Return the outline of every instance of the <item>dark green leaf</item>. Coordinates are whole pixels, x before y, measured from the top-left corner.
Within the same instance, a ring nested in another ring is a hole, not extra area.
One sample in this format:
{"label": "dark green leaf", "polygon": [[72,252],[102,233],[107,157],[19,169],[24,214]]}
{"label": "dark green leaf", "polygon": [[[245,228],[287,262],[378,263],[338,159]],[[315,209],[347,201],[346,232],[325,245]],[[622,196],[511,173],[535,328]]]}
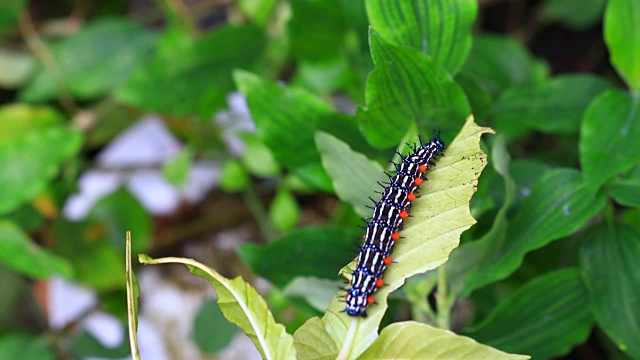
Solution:
{"label": "dark green leaf", "polygon": [[391,44],[399,47],[409,46],[431,56],[435,63],[443,67],[452,75],[458,72],[465,62],[472,43],[471,32],[478,8],[477,1],[473,0],[450,1],[444,0],[398,1],[376,0],[366,0],[366,6],[371,26]]}
{"label": "dark green leaf", "polygon": [[42,67],[28,86],[23,89],[20,96],[23,100],[31,102],[40,102],[56,98],[60,90],[60,75],[65,87],[74,97],[85,99],[96,97],[104,94],[118,87],[128,79],[134,71],[140,68],[146,63],[156,38],[151,33],[139,25],[117,18],[96,20],[91,22],[78,33],[70,37],[59,44],[52,46],[53,55],[56,59],[61,74],[53,74],[48,68]]}
{"label": "dark green leaf", "polygon": [[121,359],[130,356],[130,350],[128,338],[125,338],[117,347],[107,347],[103,344],[90,333],[86,331],[83,331],[72,339],[71,351],[76,358],[89,358],[112,359]]}
{"label": "dark green leaf", "polygon": [[486,89],[482,87],[478,79],[469,75],[468,73],[463,72],[456,75],[455,80],[463,89],[470,104],[474,118],[478,121],[485,120],[492,110],[494,101]]}
{"label": "dark green leaf", "polygon": [[4,0],[0,5],[0,31],[5,27],[15,26],[19,16],[27,4],[27,0]]}
{"label": "dark green leaf", "polygon": [[20,332],[16,332],[12,333],[8,333],[0,336],[0,360],[26,359],[33,360],[54,360],[56,357],[52,349],[44,338]]}
{"label": "dark green leaf", "polygon": [[448,128],[458,128],[470,112],[469,104],[461,87],[455,83],[446,71],[426,55],[412,48],[402,48],[387,44],[380,35],[372,30],[370,34],[370,43],[372,56],[377,67],[369,76],[366,87],[366,107],[358,108],[357,115],[361,129],[371,144],[380,148],[396,145],[405,135],[412,124],[418,123],[430,129],[446,123]]}
{"label": "dark green leaf", "polygon": [[618,348],[627,353],[630,357],[635,359],[640,358],[640,305],[640,273],[638,269],[638,260],[640,256],[640,233],[634,228],[621,224],[601,224],[585,232],[585,240],[581,248],[580,264],[583,278],[591,298],[591,306],[597,323],[616,344]]}
{"label": "dark green leaf", "polygon": [[580,143],[580,161],[586,180],[592,188],[596,189],[616,175],[629,169],[640,160],[640,131],[640,97],[631,95],[620,91],[611,90],[606,92],[594,100],[586,111],[582,124]]}
{"label": "dark green leaf", "polygon": [[347,27],[346,20],[341,7],[333,0],[290,0],[293,17],[289,24],[289,32],[291,44],[291,49],[293,56],[299,59],[315,61],[335,57],[343,41]]}
{"label": "dark green leaf", "polygon": [[205,353],[214,354],[226,347],[238,332],[238,327],[227,320],[220,309],[216,304],[216,300],[209,300],[202,305],[195,318],[193,332],[193,338],[199,349]]}
{"label": "dark green leaf", "polygon": [[484,259],[483,265],[469,275],[465,282],[465,294],[470,294],[472,290],[482,286],[505,278],[515,271],[522,263],[525,254],[533,250],[540,248],[553,241],[572,234],[581,227],[604,206],[606,198],[602,193],[595,195],[583,180],[579,172],[569,169],[557,169],[547,173],[540,178],[534,187],[530,195],[522,204],[519,211],[510,222],[504,242],[499,249],[492,249],[488,257]]}
{"label": "dark green leaf", "polygon": [[593,317],[590,310],[587,290],[582,282],[578,269],[572,268],[555,271],[539,277],[529,282],[502,300],[488,318],[466,334],[480,342],[505,351],[531,355],[535,359],[543,359],[563,355],[570,351],[573,347],[585,341],[589,334],[593,325]]}
{"label": "dark green leaf", "polygon": [[288,234],[267,245],[243,244],[238,249],[238,253],[241,259],[257,274],[267,279],[279,287],[283,287],[296,276],[313,276],[331,279],[336,279],[338,270],[346,263],[352,260],[355,256],[353,251],[361,233],[355,230],[347,230],[340,228],[305,228]]}
{"label": "dark green leaf", "polygon": [[500,133],[504,133],[507,137],[520,135],[531,130],[537,130],[549,133],[579,133],[581,118],[589,104],[596,96],[609,89],[610,85],[604,80],[591,75],[563,75],[541,83],[507,89],[502,93],[497,102],[494,110],[495,128]]}
{"label": "dark green leaf", "polygon": [[626,82],[630,88],[636,91],[640,90],[640,7],[637,0],[608,0],[604,18],[604,37],[610,54],[611,62],[621,76]]}
{"label": "dark green leaf", "polygon": [[168,54],[160,54],[147,66],[134,74],[129,81],[116,91],[116,95],[119,100],[148,110],[178,115],[189,115],[203,112],[201,105],[206,102],[215,94],[214,98],[222,100],[223,97],[217,95],[232,89],[231,70],[238,68],[248,68],[260,57],[264,43],[262,31],[254,27],[248,26],[225,25],[213,31],[197,41],[190,43],[183,49],[176,49]]}
{"label": "dark green leaf", "polygon": [[81,135],[73,130],[60,127],[53,127],[30,132],[26,135],[16,138],[11,141],[0,144],[0,199],[0,213],[4,213],[17,207],[44,189],[47,184],[57,173],[62,162],[69,158],[79,150],[82,140]]}
{"label": "dark green leaf", "polygon": [[640,207],[640,166],[636,166],[630,173],[612,183],[608,188],[610,195],[614,198],[616,202],[622,205],[636,207]]}
{"label": "dark green leaf", "polygon": [[606,4],[606,0],[544,0],[543,17],[553,21],[557,21],[569,27],[577,30],[581,30],[597,24],[601,18]]}

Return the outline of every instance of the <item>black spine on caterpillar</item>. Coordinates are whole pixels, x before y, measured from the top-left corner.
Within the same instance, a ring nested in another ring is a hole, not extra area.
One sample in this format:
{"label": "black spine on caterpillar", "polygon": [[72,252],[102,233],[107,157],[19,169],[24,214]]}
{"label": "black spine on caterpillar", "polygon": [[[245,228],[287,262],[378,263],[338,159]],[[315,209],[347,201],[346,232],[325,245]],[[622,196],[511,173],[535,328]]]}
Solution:
{"label": "black spine on caterpillar", "polygon": [[346,292],[346,307],[344,311],[349,315],[367,317],[366,307],[375,302],[373,295],[379,287],[384,285],[383,277],[387,266],[392,262],[391,257],[395,241],[400,238],[399,232],[402,228],[404,219],[409,216],[411,202],[415,199],[420,185],[423,181],[425,172],[443,152],[446,145],[434,131],[433,139],[417,148],[412,148],[413,152],[407,156],[401,156],[402,161],[396,165],[396,172],[384,188],[381,200],[375,202],[373,209],[373,216],[369,219],[363,239],[363,244],[358,255],[356,267],[352,274],[350,285]]}

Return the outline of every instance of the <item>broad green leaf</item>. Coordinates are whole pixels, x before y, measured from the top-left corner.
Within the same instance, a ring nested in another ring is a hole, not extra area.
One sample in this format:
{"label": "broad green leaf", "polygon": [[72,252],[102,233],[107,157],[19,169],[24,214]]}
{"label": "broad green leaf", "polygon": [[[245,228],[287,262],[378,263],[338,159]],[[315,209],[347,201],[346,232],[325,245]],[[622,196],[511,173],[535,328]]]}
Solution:
{"label": "broad green leaf", "polygon": [[256,24],[260,26],[265,26],[273,10],[278,3],[278,0],[238,0],[237,5],[241,11]]}
{"label": "broad green leaf", "polygon": [[547,19],[553,21],[557,21],[573,29],[580,30],[590,27],[598,23],[604,12],[606,0],[545,0],[542,12],[542,16]]}
{"label": "broad green leaf", "polygon": [[4,143],[16,138],[26,135],[32,131],[49,127],[64,125],[64,117],[57,111],[51,107],[43,106],[32,106],[25,104],[15,103],[0,107],[0,144]]}
{"label": "broad green leaf", "polygon": [[[37,67],[37,61],[35,55],[30,53],[13,51],[14,50],[4,49],[0,49],[0,88],[17,89],[23,86],[26,82],[30,80]],[[0,7],[0,29],[2,26],[2,10]]]}
{"label": "broad green leaf", "polygon": [[[408,219],[401,234],[403,238],[395,247],[392,257],[395,263],[386,270],[385,277],[386,285],[376,292],[376,305],[372,305],[368,311],[368,317],[364,318],[351,317],[343,312],[345,304],[337,298],[333,300],[323,318],[313,318],[300,328],[294,335],[296,348],[301,359],[318,358],[335,358],[339,351],[347,359],[355,359],[367,349],[377,337],[376,333],[387,307],[387,298],[390,293],[400,287],[408,277],[437,267],[446,261],[451,251],[458,245],[460,234],[475,222],[469,211],[469,202],[476,188],[477,180],[487,162],[486,156],[479,147],[480,136],[484,133],[491,133],[492,129],[476,126],[471,116],[464,127],[432,169],[427,174],[429,181],[421,186],[420,197],[413,202],[411,212],[412,217]],[[341,269],[340,273],[348,278],[355,264],[355,260]],[[347,336],[347,331],[355,332],[355,336]],[[348,330],[353,322],[353,330]]]}
{"label": "broad green leaf", "polygon": [[619,179],[616,179],[608,188],[609,193],[616,202],[622,205],[633,207],[640,207],[640,166],[636,166],[630,173]]}
{"label": "broad green leaf", "polygon": [[354,245],[363,232],[339,228],[327,227],[323,228],[306,228],[291,232],[276,240],[266,245],[244,244],[238,247],[238,254],[245,264],[251,268],[253,272],[267,279],[280,288],[284,287],[288,283],[296,276],[312,276],[331,279],[336,279],[336,269],[352,258]]}
{"label": "broad green leaf", "polygon": [[316,61],[335,57],[339,51],[344,40],[347,27],[346,19],[342,11],[342,7],[334,0],[291,0],[292,19],[289,23],[289,34],[291,45],[291,52],[294,57],[301,60],[305,60]]}
{"label": "broad green leaf", "polygon": [[578,171],[570,169],[557,169],[547,173],[540,178],[532,190],[531,195],[525,199],[514,218],[510,221],[504,241],[501,247],[496,249],[491,249],[489,256],[483,259],[483,264],[471,273],[465,280],[465,295],[470,294],[473,290],[493,282],[506,278],[522,264],[524,256],[529,252],[542,247],[555,240],[571,235],[585,224],[589,219],[600,211],[605,204],[606,198],[603,193],[595,194],[589,188]]}
{"label": "broad green leaf", "polygon": [[458,335],[450,331],[411,321],[395,323],[384,328],[380,335],[376,340],[359,359],[374,359],[389,358],[443,360],[521,360],[530,359],[530,356],[522,355],[508,354],[477,342],[470,338]]}
{"label": "broad green leaf", "polygon": [[0,144],[0,199],[0,214],[14,209],[44,189],[48,182],[58,173],[61,163],[73,155],[79,150],[82,141],[81,134],[68,128],[56,127],[34,131],[10,141]]}
{"label": "broad green leaf", "polygon": [[336,281],[309,276],[298,276],[291,280],[283,290],[283,294],[289,297],[301,297],[317,310],[323,312],[327,309],[328,306],[335,296],[335,290],[340,284]]}
{"label": "broad green leaf", "polygon": [[586,180],[592,188],[596,189],[616,175],[628,170],[640,160],[640,136],[640,97],[614,90],[610,90],[601,95],[591,103],[584,116],[581,129],[580,148],[580,161]]}
{"label": "broad green leaf", "polygon": [[31,239],[12,223],[5,220],[0,220],[0,264],[27,276],[38,279],[47,278],[54,275],[61,275],[69,278],[73,273],[73,268],[67,260],[58,256],[39,246]]}
{"label": "broad green leaf", "polygon": [[457,127],[470,112],[470,107],[463,90],[442,67],[437,64],[428,56],[413,48],[397,47],[387,43],[377,32],[370,30],[371,52],[376,68],[369,76],[366,86],[366,106],[358,108],[357,115],[361,129],[371,144],[381,148],[396,145],[405,135],[412,124],[418,123],[422,126],[433,127],[434,124],[447,125],[449,129]]}
{"label": "broad green leaf", "polygon": [[205,302],[200,308],[194,320],[193,334],[193,338],[199,349],[205,353],[214,354],[218,352],[230,344],[233,338],[238,332],[237,326],[228,322],[219,308],[213,299]]}
{"label": "broad green leaf", "polygon": [[377,162],[370,160],[365,156],[352,150],[349,145],[329,134],[322,132],[317,132],[315,137],[316,141],[316,145],[321,154],[324,167],[331,178],[337,195],[341,200],[352,205],[357,213],[361,216],[369,216],[371,212],[372,201],[370,199],[373,190],[379,188],[378,182],[386,181],[388,178],[383,169]]}
{"label": "broad green leaf", "polygon": [[630,88],[636,91],[640,90],[640,7],[637,0],[609,0],[605,11],[604,22],[604,36],[611,58],[611,62],[621,76],[626,82]]}
{"label": "broad green leaf", "polygon": [[289,230],[293,228],[299,220],[301,213],[301,209],[292,193],[283,188],[279,188],[269,208],[269,216],[271,221],[276,228],[281,231]]}
{"label": "broad green leaf", "polygon": [[0,338],[0,359],[4,360],[17,359],[42,360],[53,360],[57,357],[45,338],[21,332],[13,332],[1,335]]}
{"label": "broad green leaf", "polygon": [[265,301],[252,286],[247,283],[240,277],[230,280],[222,276],[212,269],[191,259],[172,257],[153,259],[145,255],[139,255],[139,261],[144,264],[180,263],[186,265],[192,273],[210,282],[214,287],[218,296],[217,303],[226,318],[231,322],[239,326],[253,342],[264,359],[296,359],[296,352],[294,348],[292,336],[287,333],[283,325],[276,323]]}
{"label": "broad green leaf", "polygon": [[567,353],[575,346],[585,341],[590,334],[593,323],[593,317],[589,308],[589,298],[587,290],[582,282],[578,269],[572,268],[552,272],[534,279],[503,299],[485,320],[466,334],[480,342],[508,352],[524,353],[530,355],[535,359],[544,359],[563,355]]}
{"label": "broad green leaf", "polygon": [[591,308],[598,324],[616,344],[618,348],[634,359],[640,358],[640,302],[640,274],[638,270],[638,260],[640,256],[640,234],[638,230],[626,225],[614,223],[597,225],[584,233],[585,239],[580,252],[580,265],[583,279],[589,292],[591,300]]}
{"label": "broad green leaf", "polygon": [[251,180],[240,162],[236,160],[229,160],[225,162],[223,167],[220,179],[220,185],[223,190],[227,192],[239,192],[245,190],[250,184]]}
{"label": "broad green leaf", "polygon": [[547,77],[549,71],[546,65],[533,57],[520,41],[504,36],[483,34],[478,36],[474,41],[468,60],[463,69],[463,73],[474,78],[492,95],[497,95],[509,87],[537,83]]}
{"label": "broad green leaf", "polygon": [[126,231],[125,252],[125,268],[127,304],[127,313],[129,341],[132,356],[134,360],[140,360],[137,341],[138,318],[139,310],[139,302],[140,291],[138,282],[132,269],[131,252],[131,231]]}
{"label": "broad green leaf", "polygon": [[56,98],[60,90],[60,86],[64,86],[75,98],[88,99],[103,95],[119,86],[127,80],[133,72],[144,66],[148,59],[155,41],[155,37],[151,32],[136,24],[120,18],[94,20],[78,33],[50,47],[59,67],[60,74],[54,74],[47,68],[40,66],[39,70],[31,82],[20,92],[20,98],[25,101],[32,102],[41,102]]}
{"label": "broad green leaf", "polygon": [[472,28],[478,9],[477,1],[473,0],[450,1],[444,0],[397,1],[375,0],[366,0],[367,12],[371,26],[391,44],[399,47],[409,46],[428,55],[439,65],[443,67],[452,75],[456,74],[465,62],[472,43]]}
{"label": "broad green leaf", "polygon": [[243,134],[242,138],[244,141],[245,149],[241,156],[243,165],[250,173],[260,177],[275,177],[281,172],[278,164],[269,148],[260,140],[256,134]]}
{"label": "broad green leaf", "polygon": [[590,102],[600,94],[612,87],[604,80],[591,75],[564,75],[536,84],[511,88],[503,92],[496,103],[493,114],[495,121],[496,132],[503,133],[508,137],[520,135],[532,130],[537,130],[549,133],[579,133],[581,118]]}
{"label": "broad green leaf", "polygon": [[[233,88],[231,73],[234,68],[250,68],[261,56],[264,44],[263,33],[258,29],[252,26],[225,25],[216,29],[196,41],[190,43],[183,49],[174,49],[169,53],[160,53],[146,66],[133,74],[125,84],[116,90],[117,100],[148,110],[171,114],[178,116],[203,113],[202,106],[214,107],[223,104],[224,94]],[[211,98],[219,100],[220,104],[214,103],[209,104]]]}
{"label": "broad green leaf", "polygon": [[487,90],[483,87],[478,79],[464,72],[463,72],[456,75],[455,80],[463,89],[470,104],[474,116],[478,121],[482,121],[488,117],[494,105],[494,100]]}

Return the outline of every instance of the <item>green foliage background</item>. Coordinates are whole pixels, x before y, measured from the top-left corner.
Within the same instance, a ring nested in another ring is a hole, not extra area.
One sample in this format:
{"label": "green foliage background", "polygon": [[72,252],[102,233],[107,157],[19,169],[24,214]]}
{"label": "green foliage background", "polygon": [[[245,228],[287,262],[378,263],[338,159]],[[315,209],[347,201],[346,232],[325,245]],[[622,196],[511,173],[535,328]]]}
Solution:
{"label": "green foliage background", "polygon": [[[407,152],[404,142],[428,137],[437,128],[449,143],[470,114],[497,133],[483,138],[489,161],[470,206],[477,224],[462,234],[461,243],[442,267],[410,278],[402,289],[392,294],[377,343],[357,355],[418,356],[410,351],[424,344],[431,354],[436,348],[413,339],[405,353],[394,352],[392,339],[405,337],[411,332],[438,333],[429,324],[448,329],[505,352],[524,354],[543,359],[592,353],[602,358],[640,360],[640,140],[640,0],[557,0],[479,3],[474,0],[241,0],[226,2],[159,0],[144,10],[128,11],[134,1],[44,1],[10,0],[0,3],[0,279],[0,358],[46,359],[89,356],[116,358],[127,355],[127,345],[107,350],[88,334],[49,329],[42,314],[27,316],[20,310],[25,302],[38,309],[31,285],[56,274],[94,289],[100,295],[101,307],[124,319],[124,230],[133,230],[133,252],[162,252],[162,233],[153,230],[153,217],[124,189],[99,201],[86,220],[74,223],[61,218],[60,209],[76,189],[79,174],[92,166],[94,154],[143,114],[154,112],[188,145],[178,158],[161,169],[170,183],[182,184],[194,159],[222,161],[221,187],[204,202],[228,199],[206,216],[218,219],[240,202],[256,225],[255,242],[236,249],[243,264],[275,285],[267,299],[276,319],[292,335],[308,319],[326,311],[316,300],[334,296],[338,270],[354,257],[348,248],[360,235],[354,227],[367,212],[365,200],[374,190],[367,181],[379,177],[396,151]],[[232,90],[245,96],[257,132],[244,134],[245,152],[234,157],[224,146],[222,131],[212,120]],[[203,352],[216,352],[227,343],[206,344],[201,335],[227,321],[208,304],[195,322],[195,339]],[[320,220],[304,218],[310,208],[329,201],[332,205]],[[558,36],[589,44],[580,53]],[[452,344],[469,345],[469,339],[457,336]],[[222,340],[237,329],[225,325]]]}

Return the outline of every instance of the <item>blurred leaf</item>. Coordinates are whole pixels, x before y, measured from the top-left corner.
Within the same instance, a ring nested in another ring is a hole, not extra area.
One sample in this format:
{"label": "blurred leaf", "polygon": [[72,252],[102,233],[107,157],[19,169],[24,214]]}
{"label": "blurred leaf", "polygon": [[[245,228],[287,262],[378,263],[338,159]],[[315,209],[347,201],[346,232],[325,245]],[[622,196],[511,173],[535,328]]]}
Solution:
{"label": "blurred leaf", "polygon": [[278,3],[278,0],[239,0],[237,3],[238,6],[244,14],[256,24],[263,27],[265,26],[274,9]]}
{"label": "blurred leaf", "polygon": [[278,164],[269,148],[263,143],[257,135],[248,133],[243,135],[242,138],[244,141],[245,149],[242,155],[242,162],[246,169],[252,174],[261,177],[275,177],[281,172]]}
{"label": "blurred leaf", "polygon": [[66,160],[79,150],[82,140],[81,136],[78,132],[62,127],[55,127],[30,132],[24,136],[15,138],[10,141],[0,144],[0,188],[0,214],[14,209],[44,189],[47,184],[57,173],[62,162]]}
{"label": "blurred leaf", "polygon": [[238,247],[237,252],[242,261],[255,273],[265,278],[281,289],[296,276],[313,276],[328,279],[337,279],[337,270],[345,263],[351,260],[355,255],[353,251],[358,238],[362,236],[362,232],[340,228],[324,227],[326,228],[305,228],[293,231],[266,245],[243,244]]}
{"label": "blurred leaf", "polygon": [[130,358],[130,349],[128,339],[124,339],[117,347],[108,347],[103,344],[93,335],[85,330],[77,334],[74,333],[70,350],[74,357],[74,359],[117,359]]}
{"label": "blurred leaf", "polygon": [[560,168],[547,173],[540,178],[532,190],[531,195],[525,199],[520,209],[508,225],[507,233],[501,248],[492,250],[483,261],[482,265],[471,273],[465,280],[465,295],[470,294],[473,290],[488,284],[505,278],[515,271],[522,264],[525,254],[531,251],[542,247],[553,241],[572,234],[584,225],[588,220],[602,209],[605,204],[606,198],[602,193],[595,195],[589,188],[582,178],[581,173],[571,169],[564,169]]}
{"label": "blurred leaf", "polygon": [[597,323],[614,342],[618,348],[634,359],[640,358],[640,299],[640,272],[638,272],[638,258],[640,258],[640,234],[637,229],[621,224],[599,224],[583,234],[585,239],[581,249],[580,263],[583,279],[589,292],[591,300],[591,306]]}
{"label": "blurred leaf", "polygon": [[[10,318],[15,315],[15,311],[20,308],[22,304],[21,302],[24,298],[23,296],[28,294],[31,290],[32,283],[28,281],[25,277],[11,270],[11,269],[0,264],[0,284],[2,287],[2,296],[0,296],[0,331],[4,331],[5,327],[10,328],[11,324]],[[7,241],[3,239],[2,241]]]}
{"label": "blurred leaf", "polygon": [[435,122],[440,125],[447,124],[448,128],[456,128],[471,111],[463,90],[452,79],[447,72],[426,55],[414,49],[397,47],[386,43],[379,34],[370,30],[370,45],[376,68],[368,77],[366,88],[366,106],[358,108],[357,115],[360,127],[371,144],[381,148],[396,145],[404,137],[410,126],[416,122],[423,126],[432,126]]}
{"label": "blurred leaf", "polygon": [[74,273],[73,269],[67,260],[58,256],[39,246],[16,226],[12,223],[5,220],[0,220],[0,263],[5,266],[13,270],[30,277],[40,279],[49,277],[53,275],[61,275],[65,277],[69,277]]}
{"label": "blurred leaf", "polygon": [[610,60],[612,64],[630,88],[636,91],[640,90],[640,6],[638,6],[637,0],[608,0],[604,18],[604,36],[610,55]]}
{"label": "blurred leaf", "polygon": [[239,326],[253,342],[264,359],[296,359],[295,351],[292,337],[285,330],[283,325],[276,323],[264,299],[258,294],[256,290],[247,283],[240,277],[230,280],[223,277],[215,271],[191,259],[177,258],[168,258],[152,259],[145,255],[139,255],[139,261],[144,264],[179,263],[186,265],[192,273],[210,282],[214,287],[218,296],[217,303],[226,318],[231,322]]}
{"label": "blurred leaf", "polygon": [[494,106],[492,97],[484,87],[482,86],[477,78],[473,77],[466,73],[463,72],[456,75],[455,80],[463,89],[470,104],[474,117],[479,121],[485,120],[488,116]]}
{"label": "blurred leaf", "polygon": [[479,343],[470,338],[458,335],[450,331],[433,327],[429,325],[411,321],[395,323],[384,328],[376,340],[359,359],[365,360],[370,359],[392,358],[415,359],[423,358],[428,355],[428,360],[476,360],[481,359],[504,360],[525,360],[531,358],[525,355],[508,354]]}
{"label": "blurred leaf", "polygon": [[23,10],[26,6],[28,0],[3,0],[0,4],[0,30],[4,29],[3,28],[12,26],[16,24],[19,16]]}
{"label": "blurred leaf", "polygon": [[503,299],[485,320],[466,333],[480,342],[505,351],[528,354],[535,359],[544,359],[565,355],[575,346],[585,341],[590,334],[593,323],[593,317],[590,310],[588,294],[576,267],[552,272],[534,279]]}
{"label": "blurred leaf", "polygon": [[[337,56],[323,61],[302,61],[299,63],[294,84],[306,87],[316,92],[327,94],[343,89],[348,89],[350,85],[354,85],[357,79],[353,69],[344,56]],[[362,89],[358,88],[359,92]]]}
{"label": "blurred leaf", "polygon": [[301,215],[301,210],[295,197],[287,190],[281,187],[280,187],[270,205],[269,212],[270,220],[278,230],[283,231],[289,230],[295,227]]}
{"label": "blurred leaf", "polygon": [[[139,69],[146,63],[155,40],[153,34],[142,27],[121,18],[106,18],[89,22],[80,32],[50,47],[66,87],[73,96],[82,99],[89,99],[103,95],[119,86],[127,80],[135,70]],[[60,87],[59,78],[41,65],[32,81],[20,91],[20,99],[29,102],[42,102],[56,98]]]}
{"label": "blurred leaf", "polygon": [[581,119],[583,114],[593,99],[603,92],[611,87],[605,80],[591,75],[562,75],[538,84],[509,88],[501,94],[497,102],[493,113],[496,130],[508,137],[518,136],[527,132],[531,129],[549,133],[579,133]]}
{"label": "blurred leaf", "polygon": [[[120,101],[143,108],[148,111],[155,111],[180,116],[202,113],[201,103],[208,100],[212,93],[217,94],[223,93],[232,89],[231,70],[238,68],[248,68],[260,58],[264,44],[263,34],[259,29],[252,26],[225,25],[218,28],[192,43],[187,43],[183,50],[172,48],[171,53],[160,54],[149,64],[135,74],[121,87],[116,92],[116,96]],[[221,102],[224,97],[216,96]]]}
{"label": "blurred leaf", "polygon": [[224,191],[233,193],[234,192],[240,192],[246,189],[250,184],[250,179],[244,168],[243,168],[241,163],[235,160],[228,160],[224,165],[222,169],[222,173],[220,179],[220,186]]}
{"label": "blurred leaf", "polygon": [[340,51],[347,27],[346,20],[341,8],[335,0],[291,0],[290,3],[293,16],[289,23],[289,33],[291,44],[291,51],[293,56],[300,60],[316,61],[335,57]]}
{"label": "blurred leaf", "polygon": [[371,212],[370,207],[373,205],[370,197],[374,190],[380,188],[379,182],[389,180],[383,169],[377,162],[370,160],[365,156],[352,150],[347,144],[329,134],[322,132],[317,132],[315,137],[317,146],[321,154],[324,168],[331,177],[337,196],[343,201],[352,205],[357,213],[362,217],[369,216]]}
{"label": "blurred leaf", "polygon": [[606,0],[545,0],[543,7],[543,17],[552,21],[557,21],[575,30],[582,30],[597,24],[603,15],[606,2]]}
{"label": "blurred leaf", "polygon": [[616,202],[622,205],[632,207],[640,207],[640,166],[635,166],[631,172],[620,179],[616,179],[608,188],[609,193]]}
{"label": "blurred leaf", "polygon": [[[29,80],[36,68],[37,63],[35,57],[30,54],[7,50],[8,49],[0,49],[0,88],[18,88]],[[2,26],[2,10],[0,7],[0,29]]]}
{"label": "blurred leaf", "polygon": [[483,34],[476,37],[467,61],[462,72],[466,75],[474,78],[491,94],[495,96],[509,87],[528,84],[536,84],[547,77],[549,71],[546,65],[533,57],[523,44],[509,37],[491,34]]}
{"label": "blurred leaf", "polygon": [[52,108],[47,106],[31,106],[26,104],[14,103],[0,107],[0,144],[2,144],[16,138],[26,135],[32,131],[42,129],[49,127],[63,125],[65,119],[59,112]]}
{"label": "blurred leaf", "polygon": [[190,172],[191,166],[191,162],[193,155],[192,151],[188,148],[184,148],[178,155],[171,159],[163,165],[162,170],[163,176],[173,185],[179,187],[185,184]]}
{"label": "blurred leaf", "polygon": [[629,169],[640,160],[640,136],[640,97],[615,90],[610,90],[601,95],[594,100],[586,111],[582,124],[580,143],[580,162],[583,170],[584,176],[590,187],[596,189],[616,175]]}
{"label": "blurred leaf", "polygon": [[[334,298],[323,318],[312,318],[295,332],[294,336],[296,349],[301,358],[335,358],[347,337],[348,330],[355,335],[344,350],[349,359],[355,359],[367,349],[375,340],[380,323],[387,308],[387,298],[390,293],[400,287],[408,277],[434,269],[446,261],[451,251],[458,245],[460,234],[476,221],[470,215],[468,204],[477,184],[477,180],[487,163],[486,156],[481,150],[479,145],[481,134],[493,132],[490,128],[478,127],[470,116],[467,123],[438,160],[436,166],[428,172],[429,181],[420,188],[420,197],[412,202],[411,215],[404,224],[401,234],[402,240],[397,243],[392,256],[395,263],[387,269],[384,280],[386,285],[375,292],[376,305],[367,309],[368,317],[355,320],[345,313],[342,299]],[[342,268],[340,273],[348,279],[355,265],[355,260]],[[354,322],[353,328],[349,330],[349,323]]]}
{"label": "blurred leaf", "polygon": [[138,200],[126,190],[120,189],[101,199],[95,204],[88,217],[89,220],[101,225],[104,232],[105,237],[114,248],[121,253],[125,251],[125,234],[128,230],[134,235],[132,247],[134,252],[139,252],[148,249],[152,238],[152,221],[149,214]]}
{"label": "blurred leaf", "polygon": [[473,0],[450,1],[444,0],[431,0],[390,2],[386,0],[367,0],[366,3],[370,24],[387,42],[398,47],[409,46],[430,56],[436,64],[440,65],[453,75],[457,73],[466,61],[472,42],[471,32],[478,8],[477,1]]}
{"label": "blurred leaf", "polygon": [[216,300],[207,300],[200,308],[195,318],[193,330],[193,339],[200,350],[209,354],[215,354],[227,346],[238,332],[238,327],[233,324],[229,323],[220,309],[216,304]]}
{"label": "blurred leaf", "polygon": [[341,283],[332,280],[324,279],[311,276],[297,276],[287,284],[283,291],[284,295],[291,297],[301,297],[317,310],[322,312],[326,310],[331,301],[335,296],[336,289]]}
{"label": "blurred leaf", "polygon": [[53,351],[45,338],[21,332],[13,332],[11,333],[7,333],[0,336],[0,360],[13,360],[17,359],[42,360],[52,360],[56,359],[55,353]]}

